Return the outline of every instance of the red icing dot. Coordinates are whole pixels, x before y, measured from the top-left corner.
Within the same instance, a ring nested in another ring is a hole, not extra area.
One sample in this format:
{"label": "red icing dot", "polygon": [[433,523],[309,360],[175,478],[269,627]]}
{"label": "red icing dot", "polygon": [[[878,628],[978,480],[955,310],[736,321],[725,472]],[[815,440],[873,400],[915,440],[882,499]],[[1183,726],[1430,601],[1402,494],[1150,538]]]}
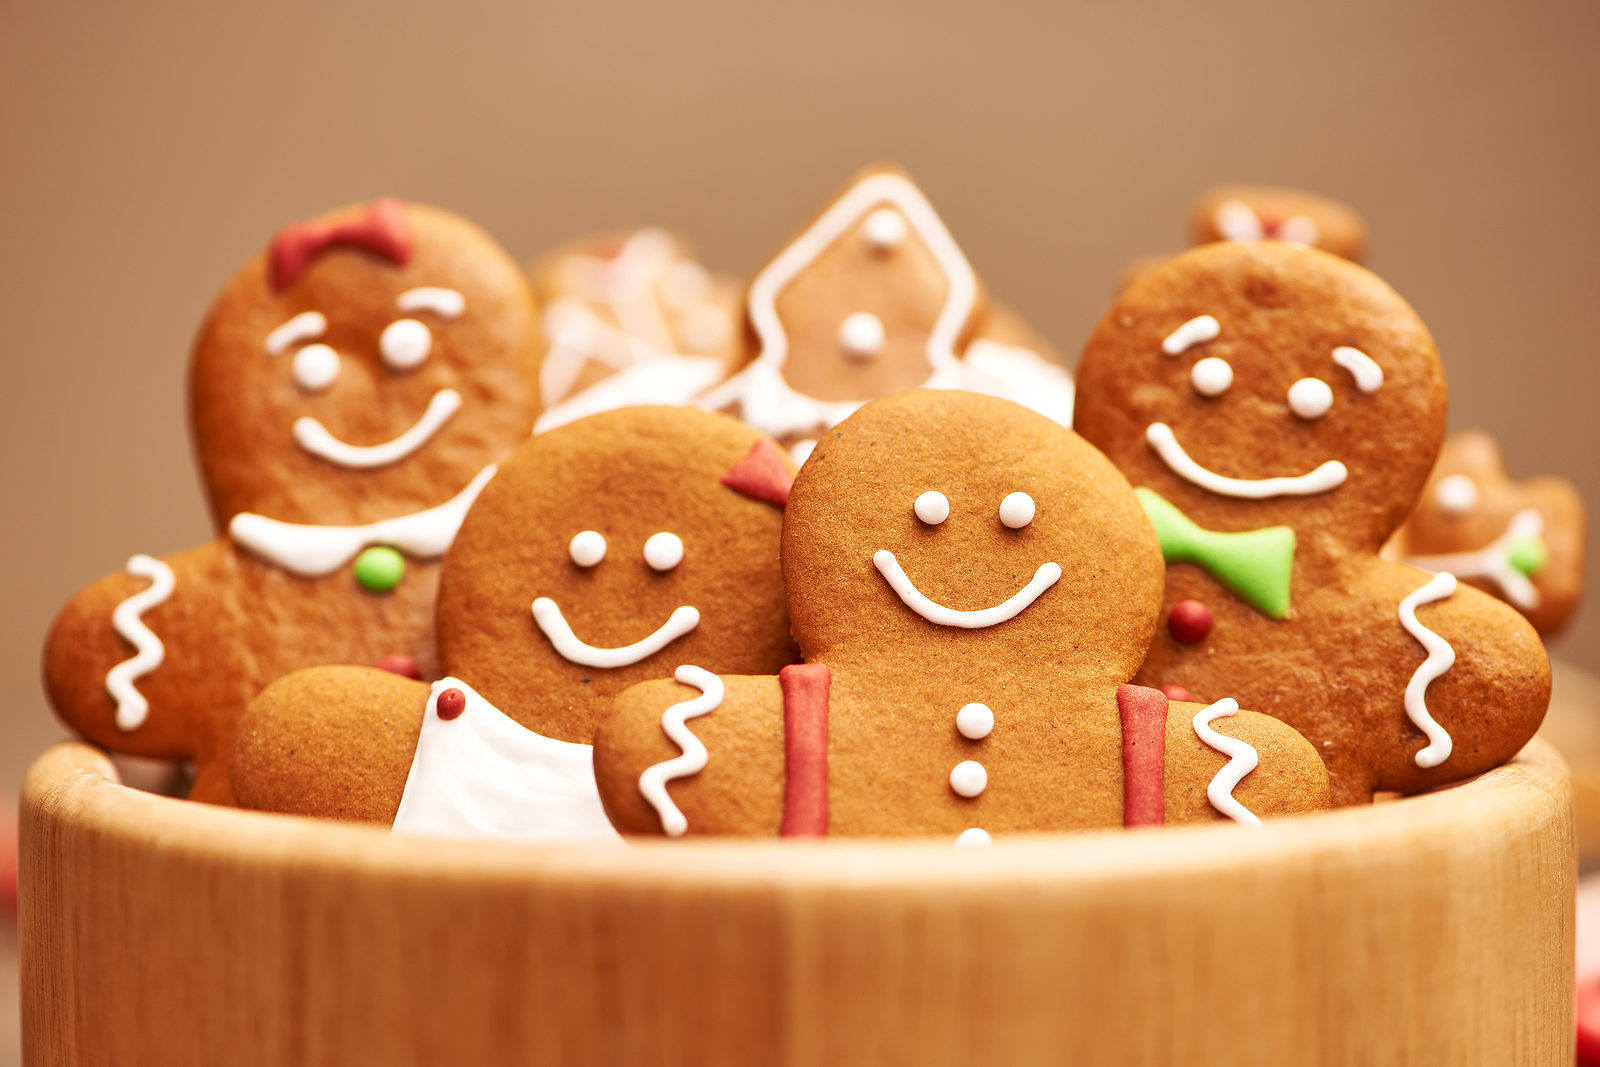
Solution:
{"label": "red icing dot", "polygon": [[1159,691],[1163,693],[1169,700],[1185,702],[1200,702],[1185,688],[1178,685],[1168,685],[1159,687]]}
{"label": "red icing dot", "polygon": [[415,680],[421,680],[421,669],[412,657],[399,653],[384,655],[375,665],[379,669],[383,670]]}
{"label": "red icing dot", "polygon": [[454,688],[448,688],[439,694],[436,703],[436,710],[440,719],[447,721],[453,720],[460,716],[466,707],[466,697],[462,690]]}
{"label": "red icing dot", "polygon": [[1173,638],[1182,644],[1193,644],[1202,640],[1212,631],[1214,623],[1212,614],[1206,606],[1199,601],[1188,599],[1179,602],[1172,607],[1168,619],[1168,630]]}

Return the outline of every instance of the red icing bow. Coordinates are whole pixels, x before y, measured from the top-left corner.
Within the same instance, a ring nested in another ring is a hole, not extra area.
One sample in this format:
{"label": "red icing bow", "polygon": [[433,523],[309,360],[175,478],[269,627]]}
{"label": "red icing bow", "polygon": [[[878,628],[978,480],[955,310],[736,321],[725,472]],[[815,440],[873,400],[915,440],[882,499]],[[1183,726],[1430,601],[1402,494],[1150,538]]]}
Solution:
{"label": "red icing bow", "polygon": [[384,197],[372,202],[360,217],[344,221],[311,220],[286,226],[275,236],[270,246],[269,259],[272,282],[275,290],[281,290],[295,281],[316,257],[333,245],[339,244],[360,247],[381,255],[402,267],[409,262],[412,250],[411,236],[401,200],[394,197]]}
{"label": "red icing bow", "polygon": [[784,458],[777,448],[764,437],[755,442],[749,452],[720,479],[721,484],[751,498],[773,504],[780,508],[786,507],[793,479]]}

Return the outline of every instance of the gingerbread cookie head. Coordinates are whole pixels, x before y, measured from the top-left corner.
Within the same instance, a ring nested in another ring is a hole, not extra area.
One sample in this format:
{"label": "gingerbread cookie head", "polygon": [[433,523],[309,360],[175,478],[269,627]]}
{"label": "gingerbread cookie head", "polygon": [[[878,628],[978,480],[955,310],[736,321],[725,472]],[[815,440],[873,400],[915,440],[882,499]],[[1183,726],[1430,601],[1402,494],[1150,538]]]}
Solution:
{"label": "gingerbread cookie head", "polygon": [[1365,222],[1354,209],[1338,201],[1304,191],[1286,188],[1247,186],[1225,186],[1206,191],[1198,200],[1192,214],[1193,243],[1272,240],[1318,248],[1354,262],[1362,262],[1368,244]]}
{"label": "gingerbread cookie head", "polygon": [[632,407],[592,416],[531,439],[501,469],[470,512],[446,560],[438,610],[439,651],[444,673],[469,681],[485,698],[523,725],[557,740],[588,743],[612,696],[636,681],[670,675],[681,662],[733,673],[772,673],[794,658],[778,560],[778,540],[792,469],[772,441],[726,417],[687,408]]}
{"label": "gingerbread cookie head", "polygon": [[1514,483],[1508,475],[1500,449],[1492,437],[1478,430],[1453,435],[1446,441],[1415,512],[1393,538],[1385,553],[1428,570],[1449,572],[1515,606],[1542,635],[1557,632],[1571,616],[1582,594],[1585,566],[1586,514],[1577,490],[1562,478],[1542,477]]}
{"label": "gingerbread cookie head", "polygon": [[795,635],[806,658],[852,676],[916,678],[915,685],[961,683],[989,692],[1015,687],[1018,692],[1103,690],[1107,698],[1135,672],[1146,651],[1159,611],[1163,569],[1157,540],[1124,479],[1104,457],[1073,432],[1003,401],[963,392],[918,390],[876,402],[824,437],[796,482],[784,531],[784,566]]}
{"label": "gingerbread cookie head", "polygon": [[1135,486],[1147,487],[1206,529],[1236,532],[1286,524],[1302,539],[1327,538],[1349,549],[1373,553],[1402,521],[1422,486],[1444,433],[1448,400],[1444,377],[1431,336],[1411,308],[1381,280],[1358,266],[1314,249],[1280,242],[1215,243],[1191,250],[1137,281],[1100,321],[1080,361],[1078,429],[1110,457]]}
{"label": "gingerbread cookie head", "polygon": [[720,381],[746,360],[741,317],[742,287],[735,279],[712,273],[695,260],[684,239],[655,227],[585,239],[545,255],[530,271],[547,348],[540,370],[540,395],[544,409],[535,432],[544,431],[593,413],[634,404],[685,403]]}
{"label": "gingerbread cookie head", "polygon": [[243,511],[286,522],[347,525],[373,522],[436,505],[464,489],[483,468],[501,458],[531,430],[537,407],[538,340],[529,286],[514,262],[481,229],[443,210],[387,199],[334,212],[285,229],[238,273],[215,302],[198,336],[191,368],[192,412],[199,458],[215,514],[223,525]]}

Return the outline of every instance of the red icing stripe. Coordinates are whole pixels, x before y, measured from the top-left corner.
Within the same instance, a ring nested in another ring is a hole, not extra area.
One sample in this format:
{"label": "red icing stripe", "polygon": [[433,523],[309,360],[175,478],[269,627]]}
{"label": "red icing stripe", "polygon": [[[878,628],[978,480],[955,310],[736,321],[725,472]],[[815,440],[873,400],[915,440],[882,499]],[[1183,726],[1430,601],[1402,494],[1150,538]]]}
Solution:
{"label": "red icing stripe", "polygon": [[1118,688],[1117,696],[1122,728],[1124,776],[1124,826],[1161,826],[1164,822],[1164,767],[1166,723],[1168,711],[1168,696],[1159,690],[1147,687],[1124,684]]}
{"label": "red icing stripe", "polygon": [[761,438],[754,443],[749,452],[720,479],[721,484],[752,498],[773,504],[781,508],[786,506],[793,480],[784,457],[768,439]]}
{"label": "red icing stripe", "polygon": [[294,224],[284,228],[273,239],[269,253],[272,281],[275,290],[281,290],[295,281],[318,255],[335,244],[351,245],[367,249],[403,266],[409,262],[412,249],[411,237],[402,202],[395,197],[385,197],[371,203],[363,214],[356,219],[338,222],[315,220]]}
{"label": "red icing stripe", "polygon": [[826,664],[787,665],[778,674],[784,702],[786,769],[785,806],[780,836],[826,836],[828,827],[828,707],[831,673]]}

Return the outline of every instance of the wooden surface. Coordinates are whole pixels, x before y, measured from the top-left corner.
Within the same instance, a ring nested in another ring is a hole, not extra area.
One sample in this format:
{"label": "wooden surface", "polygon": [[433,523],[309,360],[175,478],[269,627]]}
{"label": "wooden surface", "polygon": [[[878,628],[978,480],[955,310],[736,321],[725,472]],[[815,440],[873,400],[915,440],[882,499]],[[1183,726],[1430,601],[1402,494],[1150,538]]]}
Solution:
{"label": "wooden surface", "polygon": [[584,849],[541,849],[395,839],[378,830],[193,805],[124,788],[96,749],[63,743],[38,758],[25,785],[22,830],[23,1039],[29,1064],[920,1064],[1571,1064],[1572,1058],[1574,847],[1571,786],[1559,756],[1537,740],[1515,762],[1459,788],[1397,802],[1277,821],[1260,830],[1226,826],[1006,840],[987,850],[928,844],[681,842]]}

